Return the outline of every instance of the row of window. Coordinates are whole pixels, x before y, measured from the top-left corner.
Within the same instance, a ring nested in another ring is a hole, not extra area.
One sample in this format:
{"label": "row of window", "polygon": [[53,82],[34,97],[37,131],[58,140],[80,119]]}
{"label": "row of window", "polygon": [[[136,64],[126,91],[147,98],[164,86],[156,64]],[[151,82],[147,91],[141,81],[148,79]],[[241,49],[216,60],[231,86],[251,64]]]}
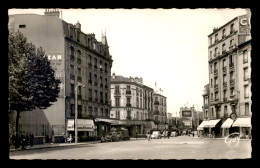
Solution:
{"label": "row of window", "polygon": [[[247,98],[249,98],[249,85],[244,85],[244,96],[245,100]],[[214,95],[214,97],[212,92],[211,95],[211,102],[212,100],[213,102],[213,97],[216,99],[214,99],[215,101],[219,101],[219,93],[217,90]],[[227,90],[223,90],[223,101],[227,101]],[[230,96],[232,99],[235,95],[235,91],[236,92],[233,87],[232,89],[231,87],[230,92]]]}
{"label": "row of window", "polygon": [[[234,24],[233,22],[230,26],[230,30],[229,34],[231,35],[232,34],[235,32],[234,28]],[[226,36],[226,29],[224,29],[226,28],[222,29],[222,36],[221,36],[223,40]],[[219,40],[219,35],[217,32],[214,37],[215,37],[214,43],[217,43]],[[214,44],[213,43],[213,41],[211,40],[213,40],[211,36],[210,38],[210,45]]]}
{"label": "row of window", "polygon": [[[212,112],[209,114],[207,109],[206,111],[205,109],[205,118],[214,117],[215,117],[214,112],[215,114],[214,110],[213,106],[210,111]],[[245,115],[249,115],[249,103],[245,103]],[[227,107],[225,104],[224,109],[224,117],[229,117],[228,114]],[[216,113],[216,117],[218,118],[222,117],[220,115],[220,113]],[[232,106],[232,111],[235,112],[234,106]]]}
{"label": "row of window", "polygon": [[[144,109],[151,109],[152,105],[153,104],[149,103],[149,100],[147,104],[147,102],[142,100],[142,98],[140,98],[140,102],[138,98],[136,98],[136,107],[139,108],[143,108],[143,103],[144,105]],[[121,106],[120,103],[120,99],[121,98],[117,97],[115,99],[115,105],[116,107],[120,107]],[[127,98],[126,106],[132,106],[131,103],[131,99],[132,98],[128,97]]]}

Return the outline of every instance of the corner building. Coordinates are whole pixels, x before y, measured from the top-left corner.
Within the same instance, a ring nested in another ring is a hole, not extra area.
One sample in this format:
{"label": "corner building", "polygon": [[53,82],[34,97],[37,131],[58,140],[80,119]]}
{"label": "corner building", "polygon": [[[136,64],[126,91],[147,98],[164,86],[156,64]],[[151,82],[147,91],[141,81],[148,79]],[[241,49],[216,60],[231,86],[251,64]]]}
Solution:
{"label": "corner building", "polygon": [[113,74],[111,80],[111,107],[110,118],[119,121],[116,123],[112,123],[111,126],[115,127],[119,127],[128,128],[130,136],[135,137],[136,133],[142,136],[152,129],[153,129],[155,125],[152,121],[148,121],[153,118],[153,112],[152,114],[153,108],[152,104],[153,102],[153,89],[143,84],[142,78],[135,77],[135,78],[131,77],[127,78],[122,76]]}
{"label": "corner building", "polygon": [[[19,31],[26,37],[28,41],[33,43],[37,47],[43,47],[48,58],[51,62],[51,66],[55,71],[55,77],[61,80],[60,91],[58,101],[53,103],[53,105],[45,110],[41,110],[37,109],[31,112],[23,112],[21,118],[20,131],[33,132],[38,136],[61,136],[70,134],[75,135],[75,121],[75,105],[78,106],[78,118],[77,122],[78,136],[79,141],[89,140],[99,136],[100,132],[99,124],[94,120],[100,118],[109,118],[109,112],[111,107],[110,102],[110,77],[113,59],[109,52],[109,48],[105,34],[102,37],[101,42],[96,39],[94,34],[86,34],[81,31],[81,25],[79,22],[74,25],[66,22],[60,19],[60,12],[55,9],[46,9],[44,15],[30,14],[19,14],[9,16],[9,24],[10,30]],[[77,87],[79,83],[85,85],[85,87]],[[75,95],[78,98],[77,105],[75,103]]]}
{"label": "corner building", "polygon": [[209,102],[208,113],[206,108],[205,110],[205,117],[209,120],[215,120],[214,123],[209,124],[209,133],[214,132],[216,136],[225,136],[233,132],[239,132],[243,136],[247,136],[251,134],[251,80],[250,76],[251,72],[251,34],[250,32],[251,28],[250,19],[251,15],[249,10],[246,15],[238,16],[219,28],[215,28],[212,33],[208,36],[208,40],[209,44],[208,48],[209,78]]}

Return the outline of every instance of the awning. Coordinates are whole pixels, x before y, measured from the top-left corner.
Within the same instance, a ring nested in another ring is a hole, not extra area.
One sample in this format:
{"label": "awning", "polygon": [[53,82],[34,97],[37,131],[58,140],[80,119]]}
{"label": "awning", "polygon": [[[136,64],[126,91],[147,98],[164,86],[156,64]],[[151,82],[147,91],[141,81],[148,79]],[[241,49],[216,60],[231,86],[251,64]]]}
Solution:
{"label": "awning", "polygon": [[230,128],[234,121],[230,118],[226,118],[228,119],[221,125],[221,128]]}
{"label": "awning", "polygon": [[197,130],[203,130],[203,128],[209,121],[210,120],[206,120],[202,122],[197,128]]}
{"label": "awning", "polygon": [[233,123],[232,127],[251,127],[251,118],[237,118],[235,122]]}
{"label": "awning", "polygon": [[218,119],[214,120],[208,120],[210,121],[206,124],[205,125],[204,127],[206,127],[209,128],[207,127],[212,128],[216,126],[216,125],[220,120],[221,119]]}
{"label": "awning", "polygon": [[104,122],[112,124],[118,124],[119,122],[119,120],[106,119],[102,118],[97,118],[96,117],[95,122]]}
{"label": "awning", "polygon": [[94,122],[92,119],[77,119],[77,131],[94,131],[95,127]]}

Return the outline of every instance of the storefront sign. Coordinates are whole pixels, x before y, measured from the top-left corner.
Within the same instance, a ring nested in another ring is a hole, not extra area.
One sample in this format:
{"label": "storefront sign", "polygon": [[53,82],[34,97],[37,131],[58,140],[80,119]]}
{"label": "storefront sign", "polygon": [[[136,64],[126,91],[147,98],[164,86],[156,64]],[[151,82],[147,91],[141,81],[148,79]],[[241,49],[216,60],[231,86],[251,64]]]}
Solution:
{"label": "storefront sign", "polygon": [[67,127],[67,131],[74,131],[74,119],[68,119],[67,122],[68,120]]}
{"label": "storefront sign", "polygon": [[95,128],[93,120],[89,119],[78,119],[77,122],[77,130],[80,131],[94,131]]}

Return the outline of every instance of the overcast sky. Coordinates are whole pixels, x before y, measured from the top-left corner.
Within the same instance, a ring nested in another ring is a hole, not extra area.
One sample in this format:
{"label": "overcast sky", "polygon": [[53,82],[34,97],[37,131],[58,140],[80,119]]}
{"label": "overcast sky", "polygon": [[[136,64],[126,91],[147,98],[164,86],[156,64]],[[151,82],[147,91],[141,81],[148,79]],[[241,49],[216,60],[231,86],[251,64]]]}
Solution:
{"label": "overcast sky", "polygon": [[[172,113],[174,117],[179,112],[180,108],[186,104],[190,107],[196,103],[195,108],[201,111],[203,103],[202,92],[205,85],[209,83],[208,74],[208,35],[212,33],[214,27],[219,27],[236,17],[240,15],[246,14],[246,9],[238,9],[134,9],[130,10],[126,9],[62,9],[62,17],[66,22],[74,24],[78,21],[81,23],[81,30],[85,33],[94,33],[97,40],[101,41],[102,32],[106,31],[109,48],[113,60],[112,73],[126,77],[143,77],[143,84],[154,89],[156,81],[157,87],[163,89],[163,95],[167,97],[167,112]],[[9,14],[33,13],[43,15],[45,9],[10,9]]]}

